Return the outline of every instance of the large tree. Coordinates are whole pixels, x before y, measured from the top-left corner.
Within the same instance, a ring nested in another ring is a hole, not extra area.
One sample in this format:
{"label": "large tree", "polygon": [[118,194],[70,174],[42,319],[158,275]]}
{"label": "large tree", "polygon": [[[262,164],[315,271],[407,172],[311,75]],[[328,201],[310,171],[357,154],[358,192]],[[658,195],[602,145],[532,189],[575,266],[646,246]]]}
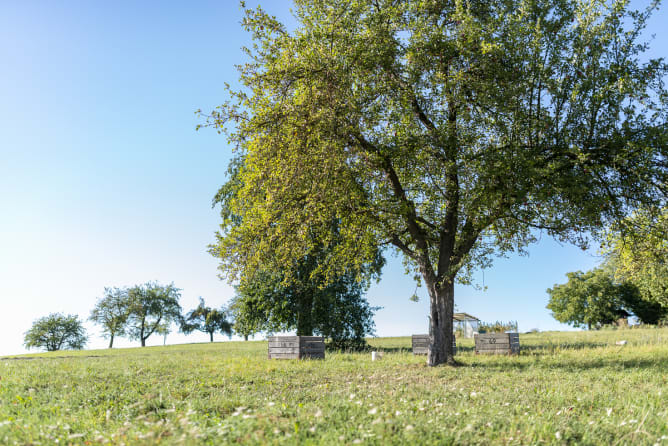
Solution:
{"label": "large tree", "polygon": [[213,342],[213,333],[220,332],[231,338],[232,332],[232,324],[228,319],[227,311],[223,308],[219,309],[208,307],[200,296],[198,306],[194,309],[188,312],[182,321],[180,329],[183,333],[188,334],[196,330],[209,334],[210,342]]}
{"label": "large tree", "polygon": [[218,249],[230,278],[272,265],[275,269],[331,242],[328,227],[336,219],[343,240],[317,268],[326,278],[341,270],[368,264],[379,246],[390,246],[403,253],[406,263],[426,286],[430,301],[429,365],[455,362],[451,339],[455,280],[469,284],[473,269],[490,266],[491,256],[521,249],[535,239],[535,228],[586,248],[588,235],[629,214],[638,204],[661,205],[666,184],[667,110],[663,80],[668,68],[661,60],[641,61],[647,46],[638,40],[650,12],[629,12],[626,1],[526,0],[491,1],[463,0],[295,0],[296,27],[291,31],[261,9],[247,10],[243,24],[255,39],[247,63],[240,65],[240,90],[231,92],[231,100],[211,113],[206,124],[225,132],[245,158],[239,174],[243,186],[231,205],[243,223],[226,233]]}
{"label": "large tree", "polygon": [[180,289],[171,284],[165,286],[152,282],[141,285],[137,285],[128,289],[129,313],[127,331],[130,338],[140,340],[142,348],[146,345],[146,341],[153,333],[164,334],[169,333],[169,325],[173,322],[181,322]]}
{"label": "large tree", "polygon": [[109,348],[112,348],[115,336],[123,336],[125,333],[127,320],[129,316],[130,304],[128,297],[128,290],[123,288],[115,288],[105,288],[103,297],[98,300],[90,315],[89,319],[97,324],[101,325],[103,330],[103,336],[109,338]]}
{"label": "large tree", "polygon": [[[235,322],[235,330],[245,338],[260,331],[270,332],[296,330],[298,336],[322,335],[330,339],[331,344],[337,348],[361,348],[366,344],[365,337],[374,333],[373,313],[377,309],[369,305],[364,295],[372,278],[378,278],[385,260],[379,250],[371,262],[359,265],[355,268],[344,268],[326,277],[317,269],[327,258],[335,254],[338,244],[342,242],[341,235],[336,220],[329,224],[328,243],[315,246],[305,255],[275,269],[275,264],[268,263],[268,267],[247,271],[238,278],[237,294],[229,307]],[[211,254],[221,258],[225,253],[219,249],[225,246],[225,236],[243,223],[241,216],[234,212],[233,201],[237,199],[244,181],[239,175],[244,162],[243,155],[233,158],[228,169],[229,179],[219,190],[214,198],[214,205],[220,205],[222,221],[220,230],[217,234],[218,243],[210,246]],[[318,234],[306,234],[315,241]]]}
{"label": "large tree", "polygon": [[654,303],[660,305],[668,312],[668,212],[665,208],[656,212],[642,208],[616,228],[610,235],[605,251],[608,256],[608,261],[614,268],[615,276],[618,280],[629,281],[635,284],[639,289],[643,298],[649,304]]}
{"label": "large tree", "polygon": [[271,272],[266,270],[261,271],[250,277],[243,277],[236,288],[237,293],[229,306],[235,317],[235,330],[245,336],[261,331],[271,332],[295,330],[298,336],[321,335],[329,339],[332,347],[346,349],[357,349],[366,346],[365,336],[373,335],[375,326],[373,316],[377,308],[370,306],[364,295],[366,284],[358,282],[353,274],[342,274],[325,283],[313,278],[312,274],[321,258],[321,253],[313,257],[301,258],[294,267],[299,271],[293,272],[294,278],[285,284],[285,270]]}
{"label": "large tree", "polygon": [[83,348],[87,342],[88,338],[85,330],[77,315],[64,315],[60,313],[52,313],[35,321],[32,326],[25,334],[24,345],[28,348],[44,348],[48,351],[57,351],[63,349],[73,349],[78,350]]}
{"label": "large tree", "polygon": [[568,280],[566,284],[558,284],[547,290],[550,297],[547,307],[551,311],[554,318],[561,322],[570,324],[576,327],[585,327],[589,328],[612,324],[621,318],[626,318],[632,314],[638,317],[642,322],[655,324],[662,318],[665,313],[661,306],[644,301],[641,297],[638,289],[632,282],[615,282],[612,270],[606,266],[586,272],[577,271],[567,274]]}

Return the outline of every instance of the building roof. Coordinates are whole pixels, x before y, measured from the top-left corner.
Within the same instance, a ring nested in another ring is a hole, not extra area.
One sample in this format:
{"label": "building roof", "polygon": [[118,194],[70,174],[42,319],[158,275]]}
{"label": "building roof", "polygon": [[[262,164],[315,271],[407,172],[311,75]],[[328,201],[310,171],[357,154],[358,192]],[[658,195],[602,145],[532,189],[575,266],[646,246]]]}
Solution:
{"label": "building roof", "polygon": [[454,313],[453,316],[453,320],[456,321],[461,321],[472,320],[479,321],[481,320],[467,313]]}

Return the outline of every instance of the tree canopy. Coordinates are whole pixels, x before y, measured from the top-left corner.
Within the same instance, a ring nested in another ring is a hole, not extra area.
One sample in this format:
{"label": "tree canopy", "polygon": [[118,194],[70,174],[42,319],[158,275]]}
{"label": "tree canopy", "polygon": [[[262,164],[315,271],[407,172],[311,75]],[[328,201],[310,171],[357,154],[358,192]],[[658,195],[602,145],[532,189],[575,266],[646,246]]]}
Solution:
{"label": "tree canopy", "polygon": [[129,288],[127,292],[129,301],[129,314],[127,322],[127,332],[130,338],[139,340],[143,348],[146,344],[146,340],[154,333],[165,334],[169,332],[169,325],[173,322],[181,322],[181,307],[179,303],[180,289],[176,288],[173,283],[165,286],[152,282]]}
{"label": "tree canopy", "polygon": [[98,300],[90,315],[89,319],[97,324],[101,325],[103,330],[103,336],[109,338],[109,348],[112,348],[115,336],[124,336],[126,329],[126,323],[129,316],[130,306],[127,289],[115,288],[105,288],[103,297]]}
{"label": "tree canopy", "polygon": [[365,284],[358,282],[353,274],[345,274],[335,277],[331,282],[324,284],[311,278],[312,270],[317,267],[317,258],[306,257],[299,262],[298,271],[290,282],[284,283],[285,275],[281,272],[264,271],[251,277],[244,277],[236,288],[238,292],[231,302],[230,309],[234,313],[236,331],[246,337],[261,331],[271,332],[295,330],[297,335],[302,336],[320,335],[329,338],[331,347],[342,349],[358,349],[366,346],[365,337],[374,334],[373,315],[377,308],[371,307],[364,296],[366,289]]}
{"label": "tree canopy", "polygon": [[656,213],[645,209],[638,211],[625,222],[623,226],[612,232],[605,249],[609,261],[614,268],[616,280],[629,281],[635,284],[639,289],[643,299],[649,303],[655,303],[663,307],[668,313],[668,213],[665,208]]}
{"label": "tree canopy", "polygon": [[[336,272],[328,279],[319,274],[318,267],[328,257],[332,255],[341,239],[337,222],[333,220],[329,226],[331,244],[326,248],[321,244],[303,257],[284,265],[279,269],[272,269],[273,263],[264,269],[245,271],[249,274],[240,274],[237,293],[230,306],[235,322],[235,330],[247,339],[249,335],[262,331],[270,332],[295,330],[298,336],[321,335],[330,339],[330,345],[344,349],[359,349],[366,345],[365,337],[374,333],[373,313],[377,309],[370,307],[364,296],[371,278],[378,278],[385,260],[379,250],[372,262],[360,265],[359,269],[349,268]],[[219,190],[214,199],[214,205],[221,205],[222,228],[217,234],[218,244],[209,246],[211,254],[221,258],[219,249],[225,239],[225,235],[243,223],[241,217],[233,212],[231,202],[237,198],[242,186],[242,180],[238,174],[245,160],[240,156],[233,159],[228,169],[229,179]],[[363,274],[359,277],[360,269]]]}
{"label": "tree canopy", "polygon": [[85,330],[77,315],[64,315],[61,313],[52,313],[35,321],[32,326],[25,334],[24,343],[27,348],[44,348],[48,351],[57,351],[63,349],[69,349],[78,350],[83,348],[87,342],[88,338]]}
{"label": "tree canopy", "polygon": [[613,273],[607,268],[597,268],[584,273],[579,271],[566,274],[568,278],[567,283],[555,286],[547,291],[550,297],[547,307],[558,321],[578,327],[592,328],[616,323],[620,318],[626,318],[631,315],[636,315],[642,322],[655,324],[665,313],[660,306],[646,302],[641,298],[638,288],[631,282],[616,283],[613,279]]}
{"label": "tree canopy", "polygon": [[[470,284],[472,270],[490,265],[493,255],[520,250],[535,239],[535,229],[585,247],[589,236],[627,215],[641,203],[653,208],[663,203],[666,180],[666,92],[663,80],[668,68],[662,60],[639,61],[647,46],[638,39],[651,11],[629,11],[626,1],[526,0],[495,1],[295,0],[296,28],[292,31],[261,9],[247,10],[243,25],[253,36],[253,46],[247,50],[250,61],[239,66],[241,90],[230,90],[230,100],[209,115],[207,123],[225,132],[245,159],[239,171],[241,188],[231,204],[231,212],[242,220],[222,235],[218,248],[225,274],[232,278],[266,268],[277,269],[318,249],[332,250],[313,272],[329,280],[349,268],[361,277],[380,247],[391,247],[402,253],[408,266],[426,286],[430,300],[430,365],[454,362],[451,338],[455,280]],[[332,221],[338,222],[340,238],[335,244],[329,227]]]}
{"label": "tree canopy", "polygon": [[183,319],[180,328],[183,333],[188,334],[196,330],[209,334],[210,338],[210,342],[213,342],[213,334],[217,332],[225,334],[230,338],[232,335],[232,324],[228,319],[227,311],[223,308],[217,309],[206,306],[204,301],[200,296],[198,305],[194,310],[189,311]]}

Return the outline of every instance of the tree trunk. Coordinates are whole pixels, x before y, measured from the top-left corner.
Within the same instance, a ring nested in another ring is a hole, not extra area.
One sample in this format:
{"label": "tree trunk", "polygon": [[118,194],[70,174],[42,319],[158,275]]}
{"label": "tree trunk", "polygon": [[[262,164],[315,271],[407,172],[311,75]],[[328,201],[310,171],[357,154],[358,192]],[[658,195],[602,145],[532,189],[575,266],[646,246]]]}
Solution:
{"label": "tree trunk", "polygon": [[313,331],[312,315],[313,307],[313,294],[308,290],[300,296],[300,299],[297,317],[297,336],[313,336]]}
{"label": "tree trunk", "polygon": [[246,333],[244,336],[244,341],[248,341],[248,336]]}
{"label": "tree trunk", "polygon": [[209,332],[210,336],[210,342],[213,342],[213,331],[211,331]]}
{"label": "tree trunk", "polygon": [[145,347],[146,338],[142,337],[141,338],[141,347]]}
{"label": "tree trunk", "polygon": [[108,348],[110,348],[110,350],[113,346],[114,336],[113,332],[110,336],[110,340]]}
{"label": "tree trunk", "polygon": [[453,340],[454,284],[454,279],[446,279],[445,283],[439,288],[433,284],[428,284],[430,299],[430,326],[429,330],[430,340],[430,344],[428,352],[428,366],[434,366],[442,364],[457,365],[454,357]]}

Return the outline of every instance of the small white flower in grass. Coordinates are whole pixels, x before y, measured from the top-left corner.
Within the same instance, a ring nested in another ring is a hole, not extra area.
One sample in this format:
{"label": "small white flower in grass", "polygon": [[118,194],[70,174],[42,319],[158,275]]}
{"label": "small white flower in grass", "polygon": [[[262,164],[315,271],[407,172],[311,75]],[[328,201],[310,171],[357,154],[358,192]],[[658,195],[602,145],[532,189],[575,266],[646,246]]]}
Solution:
{"label": "small white flower in grass", "polygon": [[373,425],[380,424],[382,421],[382,419],[380,418],[376,418],[371,424]]}
{"label": "small white flower in grass", "polygon": [[555,438],[559,440],[560,438],[561,440],[561,434],[558,430],[556,433],[555,431]]}
{"label": "small white flower in grass", "polygon": [[668,439],[668,436],[664,435],[662,435],[660,439],[660,440],[664,440]]}
{"label": "small white flower in grass", "polygon": [[411,425],[407,425],[405,428],[405,430],[409,431],[414,429],[415,428]]}
{"label": "small white flower in grass", "polygon": [[342,435],[338,437],[339,441],[344,441],[345,439],[346,438]]}
{"label": "small white flower in grass", "polygon": [[632,419],[628,421],[629,424],[633,424],[637,423],[638,420]]}
{"label": "small white flower in grass", "polygon": [[377,412],[378,411],[376,407],[373,408],[369,410],[368,409],[368,414],[371,415],[375,415]]}
{"label": "small white flower in grass", "polygon": [[623,426],[627,424],[626,421],[622,421],[619,425],[619,426]]}
{"label": "small white flower in grass", "polygon": [[355,404],[360,405],[362,405],[362,401],[359,401],[359,400],[355,402]]}
{"label": "small white flower in grass", "polygon": [[360,439],[355,439],[353,442],[353,444],[361,444],[362,442],[362,440]]}
{"label": "small white flower in grass", "polygon": [[398,410],[395,412],[395,416],[399,416],[403,413],[402,412]]}
{"label": "small white flower in grass", "polygon": [[478,394],[474,391],[473,390],[470,394],[471,397],[476,397],[477,395]]}
{"label": "small white flower in grass", "polygon": [[267,403],[268,407],[269,405],[270,407],[275,405],[275,402],[271,402],[271,401]]}
{"label": "small white flower in grass", "polygon": [[562,411],[560,410],[555,414],[557,415],[561,415]]}
{"label": "small white flower in grass", "polygon": [[310,429],[309,427],[309,431],[313,433],[315,433],[316,429],[315,425],[314,427],[313,425]]}
{"label": "small white flower in grass", "polygon": [[588,421],[590,422],[587,424],[592,425],[594,424],[594,421]]}
{"label": "small white flower in grass", "polygon": [[356,395],[354,394],[350,394],[349,396],[349,400],[350,398],[351,400],[355,398]]}
{"label": "small white flower in grass", "polygon": [[612,408],[607,408],[607,411],[606,409],[607,416],[610,416],[612,412]]}
{"label": "small white flower in grass", "polygon": [[315,414],[314,416],[317,417],[321,417],[322,415],[322,411],[319,409],[318,409]]}

